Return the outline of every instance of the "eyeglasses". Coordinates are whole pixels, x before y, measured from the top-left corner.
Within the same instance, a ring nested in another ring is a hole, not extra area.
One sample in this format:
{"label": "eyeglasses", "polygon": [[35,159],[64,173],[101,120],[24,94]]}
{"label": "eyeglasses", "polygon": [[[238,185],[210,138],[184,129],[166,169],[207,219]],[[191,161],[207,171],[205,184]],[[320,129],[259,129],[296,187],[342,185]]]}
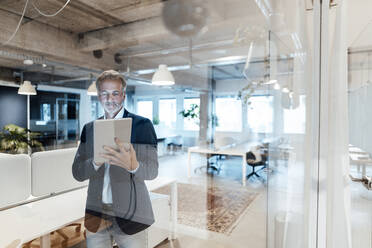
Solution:
{"label": "eyeglasses", "polygon": [[118,91],[114,91],[110,94],[109,92],[105,91],[101,92],[99,92],[98,95],[100,98],[108,98],[111,94],[114,98],[118,97],[123,96],[124,92]]}

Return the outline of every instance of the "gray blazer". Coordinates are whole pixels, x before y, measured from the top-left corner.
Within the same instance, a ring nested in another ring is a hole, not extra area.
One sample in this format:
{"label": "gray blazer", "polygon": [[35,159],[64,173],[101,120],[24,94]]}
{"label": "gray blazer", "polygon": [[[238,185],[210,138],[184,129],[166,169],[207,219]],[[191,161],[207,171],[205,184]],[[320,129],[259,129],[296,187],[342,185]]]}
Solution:
{"label": "gray blazer", "polygon": [[[123,117],[127,117],[132,118],[132,125],[131,142],[135,150],[139,166],[138,170],[132,174],[125,169],[111,164],[109,171],[112,191],[113,207],[117,223],[121,227],[129,216],[133,216],[130,220],[147,225],[151,225],[154,221],[154,217],[148,190],[143,180],[151,180],[156,178],[158,174],[157,140],[154,128],[150,120],[131,113],[125,110]],[[81,181],[89,179],[88,193],[86,205],[86,212],[85,225],[88,230],[92,232],[96,232],[101,222],[102,210],[102,195],[104,171],[104,166],[102,166],[96,171],[93,165],[93,146],[94,142],[93,121],[84,126],[81,136],[81,141],[73,163],[72,170],[73,175],[76,180]],[[135,195],[130,189],[133,185],[131,182],[131,176],[136,188]]]}

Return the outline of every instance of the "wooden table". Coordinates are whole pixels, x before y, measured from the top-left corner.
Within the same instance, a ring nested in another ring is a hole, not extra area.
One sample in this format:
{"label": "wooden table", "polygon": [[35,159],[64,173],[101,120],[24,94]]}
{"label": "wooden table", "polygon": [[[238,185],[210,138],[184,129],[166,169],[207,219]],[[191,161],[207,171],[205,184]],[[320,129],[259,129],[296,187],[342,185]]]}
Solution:
{"label": "wooden table", "polygon": [[[87,187],[83,188],[60,194],[4,210],[0,212],[0,248],[6,247],[16,240],[21,240],[21,243],[26,243],[35,239],[41,237],[40,248],[50,248],[50,233],[82,219],[85,215],[85,207],[87,195]],[[149,192],[167,185],[171,185],[171,216],[172,217],[170,238],[176,239],[177,209],[177,185],[176,180],[167,178],[158,177],[157,179],[145,182]]]}
{"label": "wooden table", "polygon": [[219,155],[238,156],[242,158],[242,183],[244,187],[246,184],[246,153],[250,151],[252,146],[255,146],[259,144],[255,142],[248,142],[250,143],[246,143],[238,145],[218,149],[214,149],[211,147],[203,146],[205,147],[201,146],[190,147],[188,150],[188,178],[192,177],[191,176],[192,165],[191,164],[191,153],[207,154],[214,155]]}

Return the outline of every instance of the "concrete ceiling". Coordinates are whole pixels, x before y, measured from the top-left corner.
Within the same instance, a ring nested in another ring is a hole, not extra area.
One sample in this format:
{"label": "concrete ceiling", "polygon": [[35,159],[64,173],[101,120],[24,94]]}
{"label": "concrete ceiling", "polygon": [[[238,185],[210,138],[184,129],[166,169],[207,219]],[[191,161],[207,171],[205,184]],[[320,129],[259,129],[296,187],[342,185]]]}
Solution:
{"label": "concrete ceiling", "polygon": [[[151,79],[152,74],[136,73],[141,71],[155,69],[161,63],[180,68],[192,64],[191,69],[173,71],[178,85],[203,89],[207,88],[208,72],[208,65],[217,64],[225,58],[239,58],[235,62],[241,64],[249,49],[249,41],[256,40],[256,52],[255,57],[263,59],[267,55],[266,44],[268,32],[268,20],[262,9],[262,1],[269,9],[271,1],[263,0],[210,0],[198,1],[207,11],[205,28],[202,34],[192,37],[191,42],[189,37],[179,37],[168,30],[163,23],[162,10],[165,4],[169,4],[169,0],[72,0],[63,11],[54,17],[47,17],[40,15],[35,6],[45,13],[50,14],[55,12],[65,4],[67,0],[29,0],[25,15],[19,30],[13,40],[6,45],[0,45],[0,66],[22,71],[29,71],[48,74],[52,74],[71,78],[96,75],[101,71],[107,69],[116,69],[124,72],[129,69],[134,76],[147,80]],[[27,0],[1,0],[0,5],[0,43],[2,44],[11,36],[21,16]],[[241,74],[240,65],[230,68],[227,75],[233,72],[237,75]],[[36,61],[33,66],[24,66],[23,60],[29,57]],[[95,50],[102,51],[102,58],[96,58],[92,55]],[[113,59],[120,58],[121,64]],[[227,77],[219,72],[221,78]],[[47,67],[40,66],[45,63]]]}

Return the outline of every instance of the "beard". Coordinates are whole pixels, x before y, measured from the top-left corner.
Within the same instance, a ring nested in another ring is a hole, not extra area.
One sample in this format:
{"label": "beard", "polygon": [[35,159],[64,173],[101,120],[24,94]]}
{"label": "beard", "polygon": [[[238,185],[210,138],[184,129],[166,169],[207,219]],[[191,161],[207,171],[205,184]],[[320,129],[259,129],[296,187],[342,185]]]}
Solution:
{"label": "beard", "polygon": [[123,105],[122,101],[121,103],[111,102],[105,102],[103,105],[103,107],[106,113],[107,113],[111,116],[120,110]]}

